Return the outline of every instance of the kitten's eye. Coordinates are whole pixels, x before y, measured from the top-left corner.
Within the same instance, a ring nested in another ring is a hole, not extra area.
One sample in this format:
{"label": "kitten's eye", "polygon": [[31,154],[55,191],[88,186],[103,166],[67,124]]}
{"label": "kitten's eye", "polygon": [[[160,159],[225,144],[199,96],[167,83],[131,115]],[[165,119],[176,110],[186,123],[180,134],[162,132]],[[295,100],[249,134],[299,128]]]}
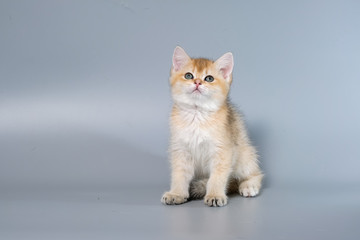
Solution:
{"label": "kitten's eye", "polygon": [[214,81],[214,77],[210,75],[206,76],[204,80],[208,82],[213,82]]}
{"label": "kitten's eye", "polygon": [[189,73],[187,73],[184,75],[185,79],[193,79],[194,78],[192,74],[188,72]]}

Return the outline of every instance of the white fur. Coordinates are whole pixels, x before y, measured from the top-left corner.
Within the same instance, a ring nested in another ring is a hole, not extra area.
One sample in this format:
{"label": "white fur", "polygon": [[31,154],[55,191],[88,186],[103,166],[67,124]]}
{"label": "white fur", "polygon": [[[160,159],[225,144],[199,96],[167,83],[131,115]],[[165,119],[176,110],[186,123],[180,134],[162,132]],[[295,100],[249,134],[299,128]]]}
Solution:
{"label": "white fur", "polygon": [[188,157],[188,162],[194,166],[195,175],[196,175],[200,178],[205,177],[209,177],[210,165],[210,161],[215,154],[216,138],[213,138],[210,132],[201,130],[200,126],[202,123],[207,121],[208,116],[208,112],[199,110],[200,109],[185,109],[180,113],[186,123],[186,127],[179,131],[174,132],[172,138],[172,144],[171,148],[181,151],[190,153]]}
{"label": "white fur", "polygon": [[[181,94],[173,94],[174,103],[178,105],[181,110],[180,114],[185,123],[185,127],[179,131],[174,132],[172,138],[172,147],[182,148],[178,150],[190,152],[189,161],[195,166],[195,174],[199,177],[209,177],[209,172],[210,160],[215,153],[216,140],[209,131],[205,131],[200,128],[201,125],[207,122],[211,114],[219,109],[222,103],[211,96],[216,92],[221,90],[215,88],[211,89],[203,85],[199,86],[201,93],[193,92],[195,88],[194,84],[186,86],[179,86],[183,89]],[[206,77],[204,73],[201,77]]]}

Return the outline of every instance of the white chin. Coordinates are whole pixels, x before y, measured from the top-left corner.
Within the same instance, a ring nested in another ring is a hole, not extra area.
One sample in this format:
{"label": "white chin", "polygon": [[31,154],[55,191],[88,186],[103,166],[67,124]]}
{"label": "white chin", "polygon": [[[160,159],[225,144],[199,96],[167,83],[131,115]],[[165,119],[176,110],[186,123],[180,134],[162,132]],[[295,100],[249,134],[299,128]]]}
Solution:
{"label": "white chin", "polygon": [[218,109],[219,107],[219,103],[213,99],[209,98],[205,95],[202,93],[198,92],[194,92],[189,94],[184,94],[178,95],[174,97],[174,101],[183,106],[191,108],[195,107],[199,107],[205,110],[213,111]]}
{"label": "white chin", "polygon": [[200,97],[204,95],[199,91],[193,91],[190,95],[193,97]]}

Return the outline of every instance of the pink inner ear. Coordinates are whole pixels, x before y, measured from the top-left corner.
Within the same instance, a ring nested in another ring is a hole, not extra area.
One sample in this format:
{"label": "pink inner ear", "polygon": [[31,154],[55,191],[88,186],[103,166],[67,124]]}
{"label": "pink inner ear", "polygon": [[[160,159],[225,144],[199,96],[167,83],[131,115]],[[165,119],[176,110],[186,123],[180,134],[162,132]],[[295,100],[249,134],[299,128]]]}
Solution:
{"label": "pink inner ear", "polygon": [[224,67],[226,68],[221,68],[220,70],[224,78],[226,79],[230,76],[231,72],[231,68],[229,67]]}
{"label": "pink inner ear", "polygon": [[190,58],[189,57],[186,53],[181,47],[177,46],[174,51],[173,58],[173,66],[175,71],[177,71],[181,69],[187,62]]}
{"label": "pink inner ear", "polygon": [[173,66],[175,71],[176,71],[180,70],[183,65],[184,65],[182,60],[180,59],[178,59],[174,58],[173,61]]}
{"label": "pink inner ear", "polygon": [[216,61],[216,65],[217,64],[220,71],[225,79],[226,79],[231,75],[233,68],[233,57],[232,53],[226,53]]}

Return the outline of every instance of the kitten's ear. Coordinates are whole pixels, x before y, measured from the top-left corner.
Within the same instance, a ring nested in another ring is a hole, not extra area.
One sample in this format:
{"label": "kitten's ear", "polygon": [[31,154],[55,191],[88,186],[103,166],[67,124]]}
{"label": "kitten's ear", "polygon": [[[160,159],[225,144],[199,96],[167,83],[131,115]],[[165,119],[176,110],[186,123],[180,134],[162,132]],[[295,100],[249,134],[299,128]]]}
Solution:
{"label": "kitten's ear", "polygon": [[230,80],[230,76],[231,76],[234,64],[233,56],[231,52],[227,52],[229,53],[226,53],[218,59],[215,62],[216,66],[226,80]]}
{"label": "kitten's ear", "polygon": [[180,70],[190,59],[190,58],[186,53],[184,49],[179,46],[177,46],[174,51],[172,60],[173,64],[173,69],[176,71]]}

